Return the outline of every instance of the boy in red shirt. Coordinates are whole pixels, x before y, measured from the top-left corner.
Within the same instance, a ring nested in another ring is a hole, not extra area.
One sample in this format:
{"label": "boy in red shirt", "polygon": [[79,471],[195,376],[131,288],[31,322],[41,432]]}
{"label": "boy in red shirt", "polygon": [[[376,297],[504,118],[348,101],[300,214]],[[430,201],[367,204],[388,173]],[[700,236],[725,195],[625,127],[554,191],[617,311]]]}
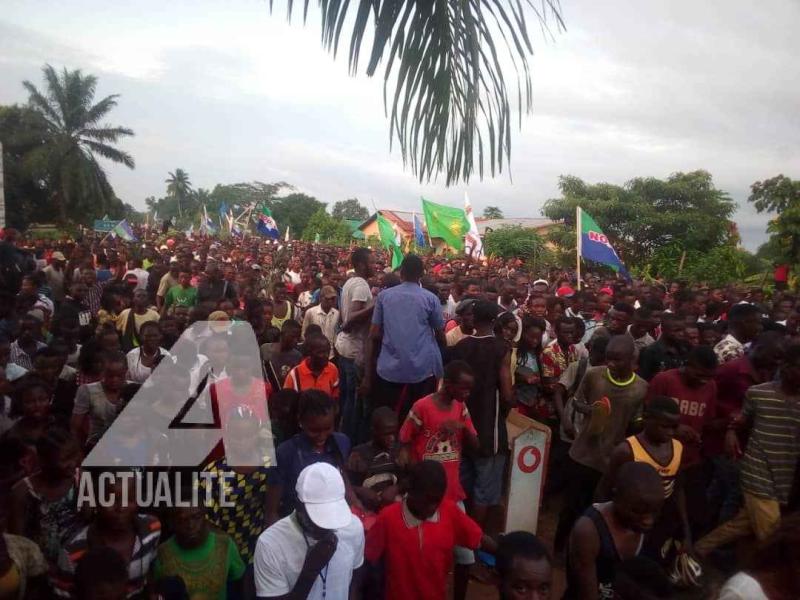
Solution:
{"label": "boy in red shirt", "polygon": [[[457,503],[463,511],[463,501],[466,495],[461,484],[459,471],[463,446],[478,448],[477,434],[465,403],[475,382],[471,367],[465,361],[452,361],[444,369],[443,384],[441,390],[419,400],[414,403],[400,431],[400,442],[408,445],[412,462],[431,460],[441,464],[446,475],[446,499]],[[470,565],[475,563],[473,552],[460,546],[456,552],[456,566],[454,582],[454,598],[458,600],[465,597]]]}
{"label": "boy in red shirt", "polygon": [[381,511],[375,524],[367,534],[365,552],[366,559],[373,564],[383,559],[385,571],[385,600],[444,600],[447,592],[447,581],[455,547],[460,546],[475,549],[482,545],[493,551],[495,547],[491,539],[484,536],[479,526],[471,519],[451,500],[446,498],[447,478],[440,462],[425,460],[411,467],[408,491],[403,501],[392,504]]}

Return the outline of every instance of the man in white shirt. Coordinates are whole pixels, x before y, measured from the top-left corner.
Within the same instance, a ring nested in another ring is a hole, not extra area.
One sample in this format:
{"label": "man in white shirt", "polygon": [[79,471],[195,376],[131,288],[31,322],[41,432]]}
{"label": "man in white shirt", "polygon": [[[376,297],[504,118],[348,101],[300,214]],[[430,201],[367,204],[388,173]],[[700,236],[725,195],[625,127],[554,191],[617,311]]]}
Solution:
{"label": "man in white shirt", "polygon": [[351,587],[357,589],[359,585],[359,569],[363,565],[365,536],[361,522],[351,511],[345,499],[345,486],[341,475],[336,468],[324,461],[307,466],[299,475],[296,486],[298,507],[291,515],[276,522],[260,535],[254,553],[254,576],[257,598],[307,598],[311,600],[348,600]]}
{"label": "man in white shirt", "polygon": [[341,330],[336,338],[335,348],[339,355],[338,364],[340,379],[340,404],[342,412],[342,431],[352,439],[359,439],[366,431],[367,422],[363,416],[364,411],[359,411],[357,405],[357,389],[363,374],[365,345],[368,334],[374,306],[374,301],[368,280],[373,274],[373,257],[369,248],[358,248],[351,254],[351,264],[355,274],[346,281],[342,289],[340,304],[342,324]]}
{"label": "man in white shirt", "polygon": [[337,299],[337,292],[332,286],[326,285],[321,288],[320,293],[320,304],[308,309],[303,319],[301,336],[305,339],[308,327],[313,324],[320,326],[323,334],[331,344],[331,352],[330,357],[334,357],[333,346],[336,340],[336,327],[338,323],[340,313],[334,306]]}
{"label": "man in white shirt", "polygon": [[125,273],[123,278],[127,279],[129,274],[135,275],[136,279],[135,290],[147,290],[149,277],[149,272],[142,268],[142,259],[136,258],[131,260],[131,268]]}

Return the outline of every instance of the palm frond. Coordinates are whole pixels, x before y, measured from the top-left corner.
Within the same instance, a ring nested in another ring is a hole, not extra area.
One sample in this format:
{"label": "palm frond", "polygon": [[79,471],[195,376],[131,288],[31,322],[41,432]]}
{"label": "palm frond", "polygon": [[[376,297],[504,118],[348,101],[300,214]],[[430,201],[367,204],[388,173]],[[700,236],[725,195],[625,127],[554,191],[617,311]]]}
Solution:
{"label": "palm frond", "polygon": [[112,109],[117,106],[117,98],[119,98],[118,93],[104,98],[87,110],[84,119],[84,125],[87,126],[93,125],[99,121]]}
{"label": "palm frond", "polygon": [[[558,30],[564,27],[558,0],[358,0],[319,0],[322,22],[322,45],[336,56],[347,12],[352,5],[358,5],[350,36],[349,67],[352,74],[358,73],[362,45],[369,26],[373,32],[366,74],[372,77],[384,61],[384,100],[390,119],[391,141],[397,140],[403,160],[423,182],[444,172],[448,185],[469,179],[476,167],[482,178],[486,162],[492,175],[502,172],[511,155],[511,109],[516,105],[520,125],[523,113],[531,111],[532,91],[528,58],[534,51],[528,29],[528,17],[533,16],[547,35],[553,22]],[[507,60],[516,76],[516,88],[513,103],[510,98],[505,75]],[[308,12],[309,0],[304,0],[304,18]],[[288,12],[291,17],[293,2],[288,0]]]}
{"label": "palm frond", "polygon": [[29,94],[29,106],[40,113],[47,120],[49,125],[54,128],[58,128],[62,126],[63,122],[59,113],[53,107],[48,99],[29,81],[23,81],[23,85]]}
{"label": "palm frond", "polygon": [[100,128],[86,128],[82,129],[77,133],[84,138],[89,138],[95,141],[106,142],[116,142],[121,138],[127,136],[134,136],[134,131],[128,128],[105,126]]}
{"label": "palm frond", "polygon": [[82,142],[91,152],[116,163],[122,164],[132,169],[135,167],[135,162],[131,155],[106,144],[84,139]]}

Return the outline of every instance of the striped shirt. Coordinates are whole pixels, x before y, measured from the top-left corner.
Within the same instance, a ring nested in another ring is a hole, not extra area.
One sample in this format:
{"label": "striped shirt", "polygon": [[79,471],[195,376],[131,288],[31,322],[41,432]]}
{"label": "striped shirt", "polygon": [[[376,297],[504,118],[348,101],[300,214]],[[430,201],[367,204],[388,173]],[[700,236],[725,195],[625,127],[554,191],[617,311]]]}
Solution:
{"label": "striped shirt", "polygon": [[[161,529],[160,521],[154,516],[143,514],[138,514],[135,521],[136,537],[131,558],[128,567],[128,582],[125,596],[129,598],[139,595],[144,591],[151,565],[156,558]],[[88,538],[89,525],[81,529],[67,541],[61,551],[53,578],[53,587],[56,596],[64,598],[75,598],[74,579],[77,564],[89,549]]]}
{"label": "striped shirt", "polygon": [[772,499],[784,504],[788,502],[800,453],[800,396],[790,397],[782,390],[779,382],[770,382],[749,388],[746,395],[743,411],[743,416],[752,423],[749,440],[741,464],[741,482],[743,490],[757,497]]}

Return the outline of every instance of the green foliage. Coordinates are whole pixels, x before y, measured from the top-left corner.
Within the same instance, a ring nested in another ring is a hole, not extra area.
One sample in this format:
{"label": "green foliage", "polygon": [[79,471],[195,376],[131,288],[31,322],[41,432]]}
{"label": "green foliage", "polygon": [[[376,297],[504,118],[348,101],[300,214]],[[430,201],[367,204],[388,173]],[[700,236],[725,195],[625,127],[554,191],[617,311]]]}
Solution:
{"label": "green foliage", "polygon": [[679,242],[686,251],[706,251],[726,243],[732,235],[732,226],[729,220],[735,209],[735,204],[726,193],[716,188],[709,173],[701,170],[688,173],[676,173],[664,180],[653,178],[636,178],[621,186],[609,184],[589,184],[574,176],[561,176],[559,185],[563,197],[547,200],[542,213],[553,220],[562,221],[574,232],[576,207],[579,206],[594,218],[612,242],[623,261],[630,267],[644,267],[658,250]]}
{"label": "green foliage", "polygon": [[499,256],[503,258],[519,258],[532,268],[536,268],[553,263],[553,257],[546,246],[545,242],[535,229],[518,226],[509,226],[500,228],[487,233],[484,238],[484,249],[486,254],[492,256]]}
{"label": "green foliage", "polygon": [[[533,51],[525,15],[533,13],[535,23],[547,32],[551,18],[559,29],[563,27],[558,0],[542,0],[541,4],[511,0],[442,0],[435,2],[412,0],[362,0],[355,2],[320,0],[323,46],[336,56],[343,27],[351,27],[348,57],[351,73],[358,73],[363,40],[371,44],[366,74],[372,77],[384,63],[385,103],[391,102],[390,124],[392,140],[396,137],[404,161],[423,182],[444,171],[448,185],[469,179],[475,168],[482,177],[486,162],[494,176],[510,158],[512,103],[521,113],[530,111],[532,94],[527,58]],[[511,66],[516,70],[516,88],[509,94],[502,65]],[[306,16],[310,0],[304,0],[302,7]],[[294,3],[290,1],[288,7],[290,16]]]}
{"label": "green foliage", "polygon": [[41,91],[29,81],[22,82],[29,95],[29,107],[39,115],[40,120],[35,129],[42,127],[42,143],[28,150],[22,160],[35,168],[43,176],[39,183],[49,191],[48,199],[51,209],[62,224],[68,221],[85,223],[106,213],[112,216],[120,216],[123,212],[122,203],[116,196],[99,161],[104,159],[133,168],[134,160],[130,155],[115,147],[116,143],[133,134],[131,129],[104,124],[108,114],[117,104],[117,95],[108,96],[94,104],[97,79],[78,70],[71,71],[64,69],[59,73],[49,65],[44,65],[43,72],[46,87]]}
{"label": "green foliage", "polygon": [[271,210],[274,218],[282,232],[289,225],[291,232],[304,232],[312,216],[320,210],[325,210],[326,204],[319,201],[315,198],[302,193],[295,192],[279,198],[274,199],[271,206]]}
{"label": "green foliage", "polygon": [[706,283],[716,286],[742,281],[747,277],[760,271],[764,265],[755,256],[745,250],[729,244],[722,245],[707,251],[693,250],[686,251],[682,270],[681,265],[684,250],[679,244],[675,243],[659,249],[654,253],[651,261],[640,275],[657,276],[671,281],[680,277],[689,281]]}
{"label": "green foliage", "polygon": [[504,218],[504,214],[500,208],[496,206],[488,206],[484,208],[482,216],[487,219],[500,219]]}
{"label": "green foliage", "polygon": [[796,264],[800,263],[800,180],[793,180],[783,175],[779,175],[770,179],[754,183],[751,187],[751,194],[748,200],[753,203],[759,212],[777,213],[777,217],[768,224],[767,231],[771,234],[769,245],[770,258],[775,263],[785,263]]}
{"label": "green foliage", "polygon": [[351,238],[351,233],[349,228],[345,222],[341,219],[335,218],[328,214],[324,208],[320,208],[310,218],[302,234],[303,241],[315,241],[318,234],[320,242],[336,245],[348,245]]}
{"label": "green foliage", "polygon": [[344,220],[353,220],[364,221],[368,219],[370,214],[367,208],[361,205],[357,198],[353,198],[342,201],[338,201],[333,205],[332,212],[332,216],[337,219]]}
{"label": "green foliage", "polygon": [[175,201],[177,209],[178,216],[182,218],[184,207],[189,213],[193,213],[196,206],[187,206],[187,201],[193,194],[191,183],[188,173],[179,167],[175,172],[170,172],[168,177],[165,181],[167,184],[167,196]]}

